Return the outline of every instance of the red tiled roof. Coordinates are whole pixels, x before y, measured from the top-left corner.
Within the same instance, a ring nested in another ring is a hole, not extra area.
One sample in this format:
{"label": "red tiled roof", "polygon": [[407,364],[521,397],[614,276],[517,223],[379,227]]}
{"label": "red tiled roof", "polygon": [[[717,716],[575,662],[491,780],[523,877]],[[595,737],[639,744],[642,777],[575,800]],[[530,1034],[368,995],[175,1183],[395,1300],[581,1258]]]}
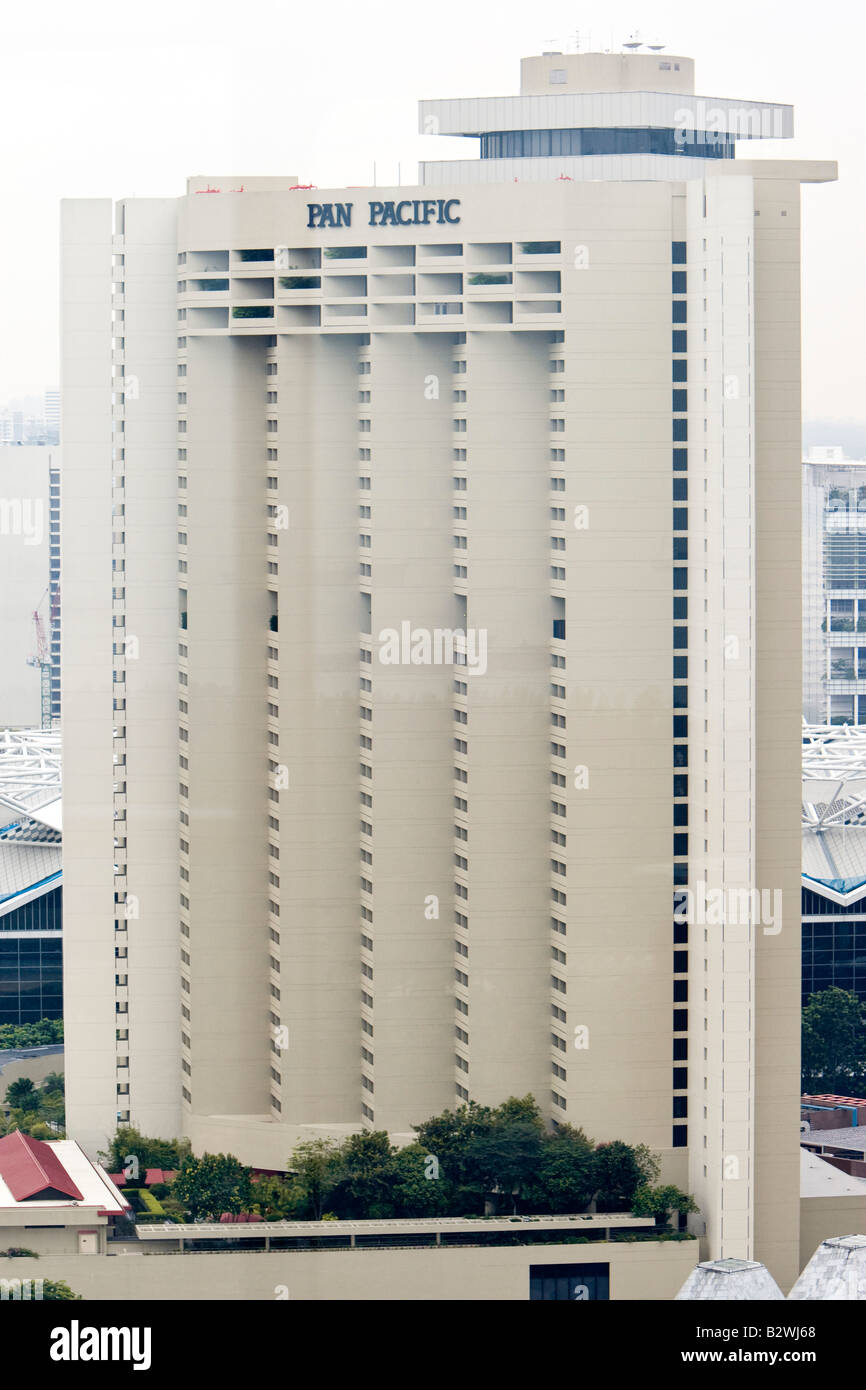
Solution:
{"label": "red tiled roof", "polygon": [[83,1195],[72,1180],[53,1150],[47,1143],[15,1130],[0,1140],[0,1175],[17,1203],[42,1194],[49,1200],[65,1197],[77,1201],[84,1201]]}
{"label": "red tiled roof", "polygon": [[164,1170],[157,1168],[147,1168],[145,1176],[145,1184],[148,1188],[155,1183],[171,1183],[177,1175],[177,1170]]}
{"label": "red tiled roof", "polygon": [[866,1107],[866,1097],[851,1097],[833,1094],[807,1095],[803,1094],[801,1098],[801,1103],[806,1104],[810,1103],[838,1107],[842,1106],[855,1108]]}

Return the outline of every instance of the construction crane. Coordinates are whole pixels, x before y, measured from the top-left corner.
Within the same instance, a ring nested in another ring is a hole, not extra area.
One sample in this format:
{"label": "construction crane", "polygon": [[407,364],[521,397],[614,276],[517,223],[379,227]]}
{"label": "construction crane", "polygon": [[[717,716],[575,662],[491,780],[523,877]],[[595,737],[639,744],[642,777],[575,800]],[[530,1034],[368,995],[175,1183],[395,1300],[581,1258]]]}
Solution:
{"label": "construction crane", "polygon": [[[40,669],[40,692],[41,726],[45,730],[52,728],[52,706],[51,677],[53,664],[49,644],[39,609],[49,591],[47,587],[32,615],[36,638],[36,651],[34,655],[27,658],[27,665]],[[59,588],[52,598],[49,617],[49,629],[53,632],[59,598]]]}

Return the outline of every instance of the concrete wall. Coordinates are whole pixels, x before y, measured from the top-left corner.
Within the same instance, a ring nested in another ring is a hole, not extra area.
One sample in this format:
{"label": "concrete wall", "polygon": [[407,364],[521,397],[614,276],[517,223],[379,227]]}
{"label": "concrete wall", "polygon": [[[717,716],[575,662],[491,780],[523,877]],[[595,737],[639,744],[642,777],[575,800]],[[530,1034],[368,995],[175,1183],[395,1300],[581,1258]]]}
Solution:
{"label": "concrete wall", "polygon": [[0,1096],[5,1096],[6,1089],[13,1082],[22,1078],[29,1078],[38,1086],[48,1074],[55,1072],[64,1073],[64,1055],[62,1051],[55,1054],[42,1055],[8,1062],[5,1067],[2,1063],[2,1054],[0,1054]]}
{"label": "concrete wall", "polygon": [[526,1301],[529,1296],[529,1265],[610,1263],[611,1300],[671,1301],[697,1263],[697,1241],[656,1243],[450,1249],[335,1252],[205,1253],[192,1255],[52,1256],[35,1261],[26,1259],[0,1260],[0,1277],[63,1279],[86,1299],[219,1300],[373,1300]]}
{"label": "concrete wall", "polygon": [[866,1196],[828,1196],[803,1198],[800,1203],[799,1265],[801,1272],[822,1242],[829,1238],[866,1232]]}

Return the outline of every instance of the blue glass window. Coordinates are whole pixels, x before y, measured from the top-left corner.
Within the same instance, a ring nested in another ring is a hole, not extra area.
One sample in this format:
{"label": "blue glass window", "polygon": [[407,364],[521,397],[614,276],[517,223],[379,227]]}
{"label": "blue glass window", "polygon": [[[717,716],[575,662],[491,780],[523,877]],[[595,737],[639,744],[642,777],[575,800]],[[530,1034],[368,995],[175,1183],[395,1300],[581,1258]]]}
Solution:
{"label": "blue glass window", "polygon": [[[734,157],[734,139],[726,133],[640,127],[589,127],[487,132],[480,136],[480,153],[482,159],[649,154],[668,156],[712,159]],[[672,263],[685,263],[685,242],[672,242]]]}

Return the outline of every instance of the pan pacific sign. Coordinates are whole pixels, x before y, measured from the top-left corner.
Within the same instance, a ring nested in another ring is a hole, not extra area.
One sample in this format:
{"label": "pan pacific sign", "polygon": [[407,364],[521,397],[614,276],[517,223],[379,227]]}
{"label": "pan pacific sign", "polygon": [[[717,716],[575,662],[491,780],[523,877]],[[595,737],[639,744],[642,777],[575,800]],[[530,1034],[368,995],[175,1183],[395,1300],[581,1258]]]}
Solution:
{"label": "pan pacific sign", "polygon": [[[368,225],[372,227],[458,224],[461,220],[459,213],[460,199],[437,199],[392,201],[368,201]],[[308,217],[307,227],[311,229],[352,227],[354,203],[337,202],[333,203],[307,203]]]}

